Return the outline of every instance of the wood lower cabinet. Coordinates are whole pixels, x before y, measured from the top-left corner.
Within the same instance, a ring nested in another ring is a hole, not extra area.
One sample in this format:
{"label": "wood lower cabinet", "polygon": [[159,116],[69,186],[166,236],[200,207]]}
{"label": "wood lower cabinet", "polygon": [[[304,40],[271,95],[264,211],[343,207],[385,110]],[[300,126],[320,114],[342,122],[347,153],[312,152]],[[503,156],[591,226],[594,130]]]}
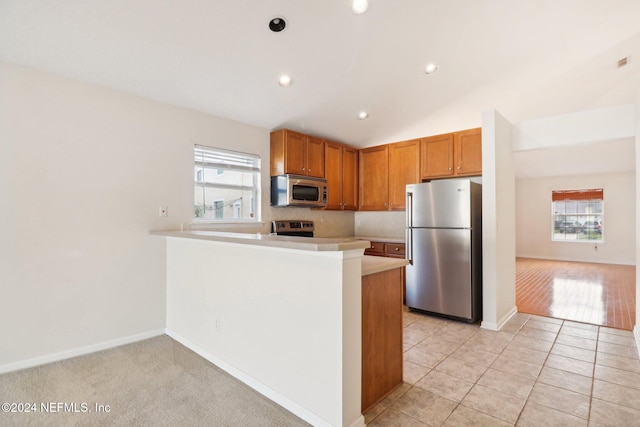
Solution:
{"label": "wood lower cabinet", "polygon": [[358,158],[356,149],[339,143],[327,141],[325,143],[325,176],[328,186],[328,202],[325,210],[357,210],[358,181],[358,171],[357,164]]}
{"label": "wood lower cabinet", "polygon": [[[364,255],[400,258],[405,258],[406,252],[405,247],[406,249],[405,243],[399,243],[370,241],[370,247],[365,249]],[[405,275],[406,273],[404,268],[401,269],[402,297],[403,304],[405,302],[406,296],[406,280]]]}
{"label": "wood lower cabinet", "polygon": [[323,139],[285,129],[282,129],[271,133],[270,138],[271,145],[270,150],[270,172],[271,176],[286,174],[290,174],[323,178],[325,173],[325,151]]}
{"label": "wood lower cabinet", "polygon": [[401,274],[402,269],[398,268],[362,277],[362,396],[361,405],[362,413],[366,412],[400,385],[403,381],[402,307]]}

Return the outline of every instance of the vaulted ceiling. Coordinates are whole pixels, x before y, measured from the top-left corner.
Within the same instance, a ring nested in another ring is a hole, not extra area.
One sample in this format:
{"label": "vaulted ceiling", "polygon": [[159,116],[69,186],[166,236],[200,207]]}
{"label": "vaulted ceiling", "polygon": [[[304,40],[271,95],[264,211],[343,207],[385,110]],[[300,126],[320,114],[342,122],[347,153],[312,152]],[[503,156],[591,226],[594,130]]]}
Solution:
{"label": "vaulted ceiling", "polygon": [[[75,0],[1,0],[0,5],[0,61],[22,65],[268,129],[286,127],[362,147],[479,126],[482,110],[495,109],[512,122],[638,101],[640,89],[640,0],[370,0],[369,10],[360,16],[351,11],[350,0],[121,0],[97,1]],[[273,17],[285,18],[286,30],[272,33],[267,26]],[[278,77],[288,73],[294,81],[288,88],[279,86]],[[429,76],[423,70],[431,61],[440,67]],[[370,114],[364,121],[355,116],[363,110]],[[617,67],[617,61],[627,56],[627,66]]]}

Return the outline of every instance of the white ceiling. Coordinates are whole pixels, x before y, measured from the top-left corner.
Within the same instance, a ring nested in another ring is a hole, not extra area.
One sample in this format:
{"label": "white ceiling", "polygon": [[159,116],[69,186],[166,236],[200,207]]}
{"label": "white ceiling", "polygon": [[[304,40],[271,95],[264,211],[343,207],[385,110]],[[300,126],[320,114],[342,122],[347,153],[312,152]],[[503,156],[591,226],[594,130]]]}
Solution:
{"label": "white ceiling", "polygon": [[[370,11],[360,16],[350,11],[350,0],[57,0],[0,0],[0,61],[23,65],[268,129],[286,127],[362,147],[479,126],[482,111],[495,108],[511,122],[635,102],[640,92],[640,0],[370,0]],[[286,18],[287,28],[279,34],[268,30],[268,21],[277,15]],[[295,81],[291,87],[281,88],[276,81],[282,73],[290,73]],[[431,60],[441,66],[437,72],[427,76],[422,70]],[[628,55],[629,65],[618,69],[615,62]],[[362,122],[355,117],[364,108],[371,116]]]}

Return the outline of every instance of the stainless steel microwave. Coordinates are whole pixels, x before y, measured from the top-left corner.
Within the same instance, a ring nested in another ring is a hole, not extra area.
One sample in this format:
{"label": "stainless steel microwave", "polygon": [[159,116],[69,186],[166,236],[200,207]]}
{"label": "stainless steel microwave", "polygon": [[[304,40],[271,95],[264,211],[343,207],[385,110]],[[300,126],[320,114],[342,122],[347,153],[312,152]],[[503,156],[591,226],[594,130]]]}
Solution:
{"label": "stainless steel microwave", "polygon": [[325,179],[293,175],[280,175],[271,177],[271,206],[282,207],[287,206],[310,207],[326,207],[327,203],[327,183]]}

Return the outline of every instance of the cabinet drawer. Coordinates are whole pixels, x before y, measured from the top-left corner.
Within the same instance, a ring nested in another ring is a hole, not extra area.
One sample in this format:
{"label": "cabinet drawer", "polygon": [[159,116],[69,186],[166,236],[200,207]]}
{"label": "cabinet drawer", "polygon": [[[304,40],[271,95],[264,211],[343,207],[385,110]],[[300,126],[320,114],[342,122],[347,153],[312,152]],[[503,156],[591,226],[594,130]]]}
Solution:
{"label": "cabinet drawer", "polygon": [[403,243],[387,243],[386,246],[386,252],[387,256],[392,257],[404,258],[405,256],[405,244]]}
{"label": "cabinet drawer", "polygon": [[385,254],[385,243],[381,242],[370,242],[370,247],[365,249],[365,255],[382,256],[386,255]]}

